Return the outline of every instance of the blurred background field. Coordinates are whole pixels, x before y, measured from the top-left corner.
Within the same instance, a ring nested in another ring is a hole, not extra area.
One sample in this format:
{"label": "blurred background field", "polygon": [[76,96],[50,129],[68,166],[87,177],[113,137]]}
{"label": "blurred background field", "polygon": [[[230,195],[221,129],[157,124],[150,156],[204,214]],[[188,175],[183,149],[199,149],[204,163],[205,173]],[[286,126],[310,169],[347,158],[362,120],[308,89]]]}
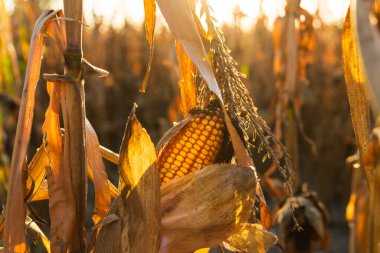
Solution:
{"label": "blurred background field", "polygon": [[[111,75],[105,79],[89,78],[86,82],[86,94],[87,116],[92,123],[100,139],[100,143],[114,151],[118,151],[122,138],[127,118],[134,101],[139,105],[138,117],[153,139],[154,143],[172,126],[171,122],[180,120],[178,79],[179,73],[174,44],[174,39],[166,27],[162,18],[156,32],[154,58],[149,84],[145,95],[139,92],[149,58],[149,47],[145,37],[144,25],[140,21],[137,4],[134,8],[132,1],[126,1],[118,8],[126,8],[126,12],[118,10],[117,1],[112,12],[103,12],[97,6],[92,13],[92,6],[88,7],[87,18],[89,26],[84,29],[84,57],[92,63],[109,71]],[[312,61],[307,68],[307,85],[302,94],[303,98],[302,117],[306,133],[315,141],[318,151],[318,155],[313,155],[309,144],[300,136],[298,141],[300,177],[302,181],[309,183],[311,189],[317,192],[320,198],[326,205],[331,217],[332,242],[330,252],[348,252],[348,230],[345,218],[345,209],[350,193],[351,169],[347,167],[345,159],[355,153],[356,149],[345,86],[342,63],[340,38],[342,23],[347,7],[347,1],[310,1],[304,0],[303,5],[309,8],[314,16],[315,41],[312,53]],[[274,127],[275,105],[275,76],[273,72],[274,51],[272,29],[276,15],[284,15],[284,5],[270,6],[265,2],[252,1],[253,5],[243,5],[250,0],[244,0],[240,7],[225,9],[220,21],[229,46],[241,72],[247,75],[245,82],[261,114],[271,127]],[[16,126],[19,100],[22,88],[28,53],[28,46],[34,22],[43,10],[58,6],[55,2],[47,0],[37,1],[18,1],[5,3],[0,0],[0,139],[0,204],[4,204],[6,182]],[[45,83],[41,78],[37,90],[35,121],[33,126],[29,157],[32,157],[42,138],[41,129],[48,100]],[[56,55],[57,50],[49,40],[44,59],[42,73],[56,73],[58,64]],[[116,173],[112,176],[110,167],[110,179],[117,183]],[[222,12],[221,7],[215,7],[215,14]],[[334,2],[338,5],[328,7],[328,2]]]}

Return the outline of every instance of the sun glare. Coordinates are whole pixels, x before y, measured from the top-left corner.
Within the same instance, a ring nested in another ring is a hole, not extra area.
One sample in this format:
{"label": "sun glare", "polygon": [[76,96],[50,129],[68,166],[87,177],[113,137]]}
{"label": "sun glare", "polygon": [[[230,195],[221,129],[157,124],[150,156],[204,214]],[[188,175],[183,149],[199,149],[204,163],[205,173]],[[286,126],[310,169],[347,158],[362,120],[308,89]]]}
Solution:
{"label": "sun glare", "polygon": [[[248,29],[254,24],[261,13],[267,15],[269,27],[272,24],[276,17],[284,15],[284,9],[286,5],[286,0],[207,0],[215,11],[214,15],[219,24],[224,23],[234,23],[234,12],[238,6],[243,16],[241,23],[243,29]],[[101,0],[84,0],[85,18],[87,23],[91,24],[93,21],[93,13],[99,16],[103,17],[104,23],[113,25],[116,27],[120,27],[124,24],[125,20],[137,25],[142,23],[144,19],[144,15],[143,0],[111,0],[107,1]],[[349,0],[301,0],[301,7],[315,15],[319,6],[319,14],[325,22],[330,23],[342,22],[349,5]],[[51,2],[52,4],[51,8],[62,8],[62,1],[56,0]],[[15,0],[4,0],[8,9],[12,9]],[[158,25],[166,23],[158,10]]]}

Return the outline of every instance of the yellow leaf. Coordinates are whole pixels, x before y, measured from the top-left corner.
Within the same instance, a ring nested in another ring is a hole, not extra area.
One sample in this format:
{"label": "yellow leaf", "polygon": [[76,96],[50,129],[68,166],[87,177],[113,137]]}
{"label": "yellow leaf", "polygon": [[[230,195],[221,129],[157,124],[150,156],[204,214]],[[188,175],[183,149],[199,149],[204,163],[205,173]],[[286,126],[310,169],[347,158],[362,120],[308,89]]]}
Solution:
{"label": "yellow leaf", "polygon": [[148,42],[149,42],[150,50],[149,60],[146,73],[144,77],[143,83],[141,87],[141,92],[145,92],[149,77],[151,67],[153,59],[154,47],[154,34],[156,19],[156,4],[155,0],[144,0],[145,19],[145,23],[146,35]]}
{"label": "yellow leaf", "polygon": [[[370,134],[369,100],[366,88],[366,82],[364,72],[357,45],[354,31],[353,30],[350,19],[350,10],[349,10],[346,17],[343,28],[342,41],[342,52],[347,92],[349,100],[352,120],[361,161],[363,165],[363,156],[368,153]],[[366,165],[365,169],[367,181],[371,189],[372,186],[371,177],[372,170],[373,169]]]}
{"label": "yellow leaf", "polygon": [[200,37],[193,15],[190,2],[187,0],[156,0],[164,17],[172,33],[181,44],[188,55],[196,66],[208,85],[210,89],[214,92],[223,105],[223,101],[221,93],[209,61],[208,60],[207,54]]}
{"label": "yellow leaf", "polygon": [[178,40],[176,40],[176,49],[177,59],[179,63],[180,77],[179,84],[181,95],[181,108],[182,114],[186,117],[191,109],[196,106],[196,84],[195,80],[196,72],[196,68],[194,64],[188,56],[182,46]]}
{"label": "yellow leaf", "polygon": [[197,250],[193,253],[209,253],[210,249],[211,248],[203,248],[201,249]]}
{"label": "yellow leaf", "polygon": [[48,154],[48,166],[46,166],[47,178],[49,193],[49,210],[51,222],[51,248],[52,252],[58,252],[63,246],[65,251],[72,236],[72,232],[75,222],[75,204],[71,181],[70,168],[63,159],[64,155],[59,118],[60,108],[60,98],[65,99],[63,94],[61,91],[62,82],[53,83],[48,81],[47,85],[48,93],[50,97],[50,103],[45,115],[45,121],[43,125],[43,132],[47,138],[47,143],[49,147]]}
{"label": "yellow leaf", "polygon": [[135,114],[136,106],[135,104],[128,120],[120,150],[119,169],[121,180],[126,185],[121,194],[115,201],[111,209],[110,213],[114,213],[121,218],[121,238],[120,240],[122,252],[157,252],[160,242],[159,238],[160,234],[160,216],[159,211],[160,199],[159,178],[157,164],[157,160],[155,148],[148,134],[137,119]]}

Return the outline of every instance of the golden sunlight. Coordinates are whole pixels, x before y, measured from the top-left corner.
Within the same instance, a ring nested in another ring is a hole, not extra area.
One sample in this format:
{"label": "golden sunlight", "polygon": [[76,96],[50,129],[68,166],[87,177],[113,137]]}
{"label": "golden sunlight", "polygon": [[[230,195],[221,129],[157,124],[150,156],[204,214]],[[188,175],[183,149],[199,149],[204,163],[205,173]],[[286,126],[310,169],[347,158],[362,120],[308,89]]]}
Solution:
{"label": "golden sunlight", "polygon": [[[276,17],[284,15],[284,8],[286,4],[286,0],[208,0],[215,12],[214,15],[217,19],[219,23],[227,23],[232,24],[234,21],[234,12],[239,9],[242,15],[241,22],[242,29],[247,29],[255,23],[260,14],[265,14],[268,18],[268,24],[271,25]],[[143,0],[109,0],[111,1],[95,0],[91,1],[87,0],[84,4],[86,23],[90,24],[93,22],[94,14],[101,16],[106,24],[111,24],[116,27],[122,26],[127,19],[130,23],[137,25],[142,23],[144,19],[144,15]],[[349,0],[301,0],[301,6],[313,14],[319,9],[319,15],[326,23],[341,23],[348,8]],[[52,1],[50,7],[55,9],[63,7],[61,1]],[[8,10],[12,9],[14,4],[12,0],[4,0]],[[158,8],[158,24],[165,24]]]}
{"label": "golden sunlight", "polygon": [[[284,15],[284,9],[286,4],[286,0],[208,0],[214,11],[214,15],[217,19],[219,23],[228,23],[230,24],[234,22],[234,12],[239,9],[243,15],[241,23],[243,29],[247,29],[254,24],[261,13],[267,16],[269,25],[273,22],[276,17]],[[135,24],[140,24],[144,20],[143,1],[129,0],[124,1],[120,0],[106,1],[96,0],[94,1],[85,1],[85,7],[90,14],[92,10],[98,15],[103,16],[106,23],[118,26],[123,25],[125,19]],[[342,22],[349,4],[349,0],[301,0],[301,6],[313,14],[316,13],[319,6],[319,14],[324,21],[331,23]],[[161,15],[159,13],[158,18],[159,23],[164,23]],[[92,15],[88,15],[87,19],[90,23],[92,20]]]}

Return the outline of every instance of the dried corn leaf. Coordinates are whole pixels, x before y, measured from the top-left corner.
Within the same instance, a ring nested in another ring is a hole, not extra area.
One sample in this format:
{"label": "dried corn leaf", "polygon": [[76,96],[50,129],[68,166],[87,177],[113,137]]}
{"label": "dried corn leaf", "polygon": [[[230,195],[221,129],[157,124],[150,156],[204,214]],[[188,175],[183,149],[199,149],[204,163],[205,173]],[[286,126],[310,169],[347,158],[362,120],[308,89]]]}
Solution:
{"label": "dried corn leaf", "polygon": [[150,50],[148,66],[144,77],[143,82],[141,89],[142,92],[145,92],[147,85],[149,77],[151,67],[153,59],[154,47],[154,34],[156,19],[156,4],[155,0],[144,0],[145,20],[145,22],[146,36],[149,43]]}
{"label": "dried corn leaf", "polygon": [[372,100],[371,103],[377,114],[380,112],[378,104],[380,100],[380,73],[377,68],[380,64],[380,37],[376,25],[371,25],[369,16],[372,5],[372,1],[358,0],[351,0],[350,11],[350,15],[353,37],[356,42],[362,65],[364,69],[363,71],[365,74]]}
{"label": "dried corn leaf", "polygon": [[27,151],[27,147],[30,139],[30,134],[33,118],[35,98],[35,90],[40,74],[40,70],[43,53],[43,48],[46,37],[44,34],[47,26],[47,22],[57,16],[62,16],[62,11],[46,11],[40,16],[35,25],[30,44],[29,58],[27,67],[18,120],[11,165],[11,170],[9,182],[8,199],[13,201],[7,201],[6,210],[6,216],[4,242],[4,248],[5,252],[13,251],[14,252],[25,252],[27,248],[25,240],[25,223],[26,209],[24,203],[26,179],[22,171],[25,161]]}
{"label": "dried corn leaf", "polygon": [[46,175],[46,171],[45,169],[49,162],[46,150],[45,149],[43,144],[41,147],[37,149],[37,151],[29,165],[28,168],[27,191],[28,192],[30,191],[33,183],[34,183],[34,188],[30,198],[34,200],[34,196],[38,193],[40,186],[42,183]]}
{"label": "dried corn leaf", "polygon": [[161,188],[161,233],[162,237],[161,248],[161,252],[190,252],[200,248],[216,246],[233,234],[239,231],[243,225],[249,218],[255,192],[256,182],[255,173],[251,168],[232,165],[219,164],[208,166],[199,171],[170,182],[165,185]]}
{"label": "dried corn leaf", "polygon": [[189,113],[190,109],[194,108],[196,105],[196,81],[195,83],[196,68],[194,64],[186,53],[182,46],[178,40],[176,40],[176,49],[177,59],[179,63],[180,77],[179,84],[181,95],[181,108],[182,114],[186,117]]}
{"label": "dried corn leaf", "polygon": [[[350,11],[348,11],[343,27],[342,42],[342,49],[344,68],[347,92],[349,100],[352,120],[361,161],[363,165],[363,156],[368,153],[370,133],[369,97],[367,96],[366,83],[364,71],[360,57],[355,36],[355,33],[351,24]],[[364,166],[367,181],[372,188],[372,181],[371,177],[373,169],[369,166]]]}
{"label": "dried corn leaf", "polygon": [[106,170],[101,155],[99,146],[100,146],[98,138],[95,131],[89,121],[86,118],[86,149],[88,164],[89,164],[88,173],[92,175],[95,189],[95,198],[94,213],[92,218],[95,224],[101,219],[107,216],[110,206],[111,202],[111,198]]}
{"label": "dried corn leaf", "polygon": [[260,183],[257,183],[256,190],[256,195],[258,196],[260,203],[260,220],[265,229],[270,229],[272,225],[272,219],[269,207],[267,205],[262,189]]}
{"label": "dried corn leaf", "polygon": [[75,221],[75,204],[71,181],[70,169],[64,161],[63,141],[62,139],[59,120],[60,106],[61,95],[63,100],[64,97],[61,91],[62,82],[53,83],[48,81],[47,85],[48,93],[50,97],[50,103],[45,115],[45,121],[43,127],[43,131],[46,137],[49,148],[48,158],[49,156],[49,164],[46,168],[47,172],[47,178],[49,193],[49,209],[51,224],[51,250],[54,252],[65,251],[71,239]]}
{"label": "dried corn leaf", "polygon": [[272,233],[266,230],[262,225],[258,224],[250,224],[246,223],[241,230],[237,233],[231,236],[223,243],[225,248],[231,251],[245,252],[250,253],[265,253],[278,242],[277,237]]}
{"label": "dried corn leaf", "polygon": [[186,52],[198,69],[200,73],[207,83],[209,87],[216,95],[223,104],[223,101],[221,93],[211,67],[204,47],[199,34],[198,29],[195,23],[189,0],[157,0],[158,5],[172,33],[181,44]]}
{"label": "dried corn leaf", "polygon": [[[138,121],[136,117],[135,112],[137,106],[135,105],[129,117],[125,131],[120,151],[119,169],[121,178],[128,185],[123,188],[122,193],[115,201],[111,208],[110,214],[116,214],[120,219],[121,228],[120,233],[115,235],[117,238],[112,239],[120,243],[120,245],[108,245],[111,247],[121,248],[120,252],[157,252],[160,244],[159,235],[160,223],[159,208],[160,198],[159,181],[156,152],[148,134]],[[99,239],[107,232],[108,228],[106,226],[100,230]],[[97,250],[97,244],[95,244],[95,253]],[[115,226],[119,229],[118,221]]]}
{"label": "dried corn leaf", "polygon": [[37,192],[33,195],[30,201],[33,202],[37,201],[48,200],[49,196],[48,192],[48,188],[39,188]]}

